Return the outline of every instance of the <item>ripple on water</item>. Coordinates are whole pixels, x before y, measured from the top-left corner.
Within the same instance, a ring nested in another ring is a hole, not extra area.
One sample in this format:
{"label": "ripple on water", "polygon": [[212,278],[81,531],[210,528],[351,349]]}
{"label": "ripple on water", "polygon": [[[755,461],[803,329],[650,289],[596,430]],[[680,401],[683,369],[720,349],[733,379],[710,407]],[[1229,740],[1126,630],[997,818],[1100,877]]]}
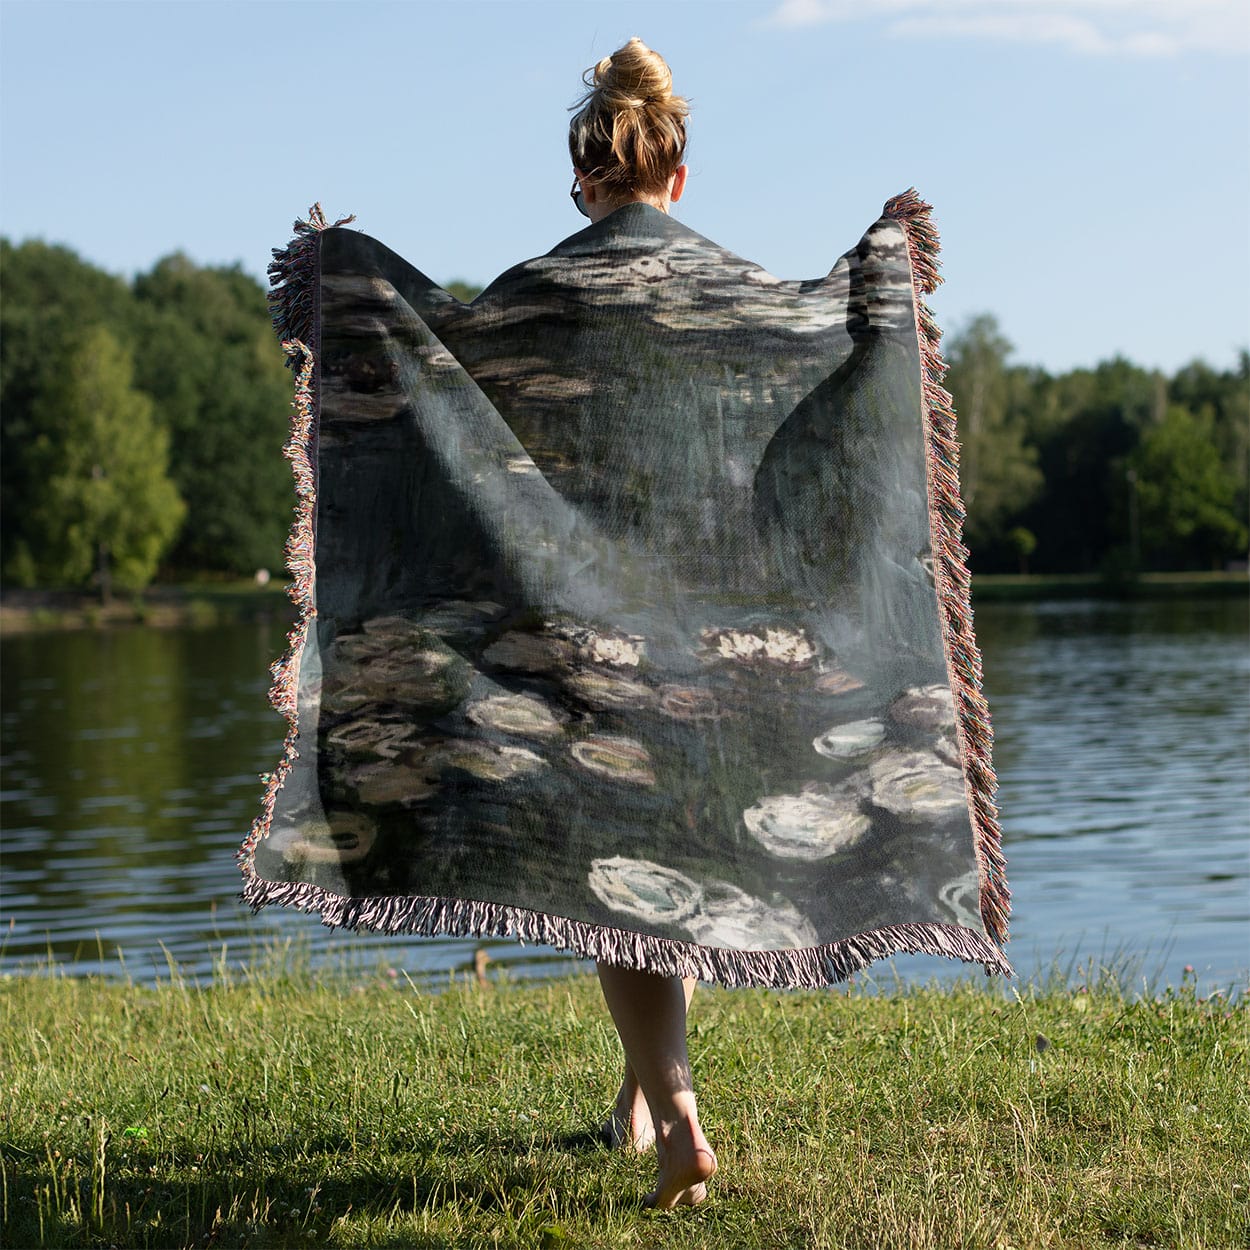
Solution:
{"label": "ripple on water", "polygon": [[[284,629],[276,622],[260,646],[255,625],[215,631],[211,664],[195,631],[146,633],[25,636],[0,641],[0,751],[6,788],[0,799],[4,844],[0,910],[13,920],[0,968],[42,958],[47,948],[80,971],[118,971],[115,950],[120,943],[135,978],[168,976],[161,941],[191,974],[209,976],[223,946],[244,953],[274,938],[309,935],[317,961],[379,959],[427,973],[466,965],[479,944],[521,977],[591,965],[560,953],[500,939],[409,939],[325,931],[315,917],[275,907],[254,917],[236,898],[240,882],[231,857],[254,816],[261,789],[257,774],[272,766],[282,748],[262,666],[284,649]],[[1250,738],[1246,606],[1232,601],[1187,604],[983,604],[977,610],[1013,899],[1011,958],[1024,976],[1062,950],[1172,944],[1169,969],[1191,963],[1225,985],[1248,965],[1250,870],[1245,813],[1250,807],[1245,745]],[[915,976],[958,975],[963,966],[916,958]],[[136,902],[136,892],[157,899],[150,910]],[[137,687],[128,673],[148,674]],[[87,699],[84,680],[99,688]]]}

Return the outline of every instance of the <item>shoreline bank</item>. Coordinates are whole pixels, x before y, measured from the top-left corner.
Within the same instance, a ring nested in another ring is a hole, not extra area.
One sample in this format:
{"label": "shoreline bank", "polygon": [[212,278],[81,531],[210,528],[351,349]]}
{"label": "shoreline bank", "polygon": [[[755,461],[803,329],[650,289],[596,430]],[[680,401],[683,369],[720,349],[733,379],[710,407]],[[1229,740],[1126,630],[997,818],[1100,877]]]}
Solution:
{"label": "shoreline bank", "polygon": [[[152,587],[137,596],[117,596],[105,606],[95,596],[81,591],[9,589],[0,590],[0,637],[42,632],[139,626],[161,628],[204,627],[253,621],[277,620],[290,625],[297,615],[285,592],[285,583],[276,581],[262,587],[251,582],[170,584]],[[1243,597],[1250,593],[1250,579],[1245,572],[1146,573],[1135,579],[1109,580],[1095,574],[1036,575],[984,574],[973,577],[972,594],[973,608],[982,603],[1077,599],[1131,600],[1135,599]]]}

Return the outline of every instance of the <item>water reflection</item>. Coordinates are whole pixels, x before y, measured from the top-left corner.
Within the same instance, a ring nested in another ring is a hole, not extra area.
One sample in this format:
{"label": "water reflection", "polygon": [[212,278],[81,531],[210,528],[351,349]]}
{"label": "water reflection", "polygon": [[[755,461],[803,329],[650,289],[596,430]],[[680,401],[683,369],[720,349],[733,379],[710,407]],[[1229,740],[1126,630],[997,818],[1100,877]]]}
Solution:
{"label": "water reflection", "polygon": [[[261,794],[258,775],[277,761],[283,724],[266,704],[267,666],[282,647],[283,626],[275,621],[204,630],[126,630],[19,636],[0,644],[0,754],[4,850],[0,910],[7,931],[0,967],[12,971],[48,955],[78,971],[120,972],[119,951],[137,981],[168,975],[167,955],[186,972],[207,978],[217,959],[249,959],[265,941],[306,934],[318,961],[358,958],[444,979],[448,969],[470,966],[477,945],[522,978],[592,966],[550,950],[506,940],[404,939],[330,933],[309,916],[278,908],[253,917],[236,901],[239,879],[234,856]],[[1250,968],[1250,802],[1247,604],[1230,600],[984,604],[976,610],[996,745],[1014,912],[1011,957],[1024,976],[1060,957],[1129,949],[1174,982],[1187,962],[1225,986]],[[958,973],[945,961],[911,957],[894,964],[905,978]]]}

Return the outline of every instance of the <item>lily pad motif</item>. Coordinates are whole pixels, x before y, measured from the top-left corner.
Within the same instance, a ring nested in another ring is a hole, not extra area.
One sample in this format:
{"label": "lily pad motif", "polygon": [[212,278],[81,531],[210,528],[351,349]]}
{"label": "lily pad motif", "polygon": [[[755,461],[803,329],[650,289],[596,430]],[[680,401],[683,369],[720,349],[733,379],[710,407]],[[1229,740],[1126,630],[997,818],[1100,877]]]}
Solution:
{"label": "lily pad motif", "polygon": [[470,703],[464,711],[467,718],[477,724],[507,733],[525,736],[547,737],[560,734],[563,729],[562,722],[543,700],[529,694],[505,694],[492,696]]}
{"label": "lily pad motif", "polygon": [[302,863],[325,864],[331,863],[348,864],[363,859],[373,847],[377,834],[373,821],[362,812],[335,812],[333,827],[323,815],[272,832],[267,840],[276,850],[280,850],[285,861],[295,865]]}
{"label": "lily pad motif", "polygon": [[862,688],[864,683],[845,670],[834,668],[820,674],[814,682],[814,687],[819,694],[834,696],[844,694]]}
{"label": "lily pad motif", "polygon": [[958,744],[949,736],[940,736],[935,740],[933,749],[938,758],[945,763],[962,770],[962,762],[959,752]]}
{"label": "lily pad motif", "polygon": [[885,727],[882,721],[875,719],[868,719],[832,727],[813,740],[813,746],[818,753],[828,758],[842,760],[854,758],[872,751],[885,740]]}
{"label": "lily pad motif", "polygon": [[659,701],[661,709],[669,715],[681,720],[692,720],[715,719],[723,714],[713,691],[704,687],[664,684],[659,687]]}
{"label": "lily pad motif", "polygon": [[643,706],[654,701],[655,695],[651,688],[643,683],[625,678],[590,672],[582,672],[567,678],[562,685],[581,702],[593,709],[606,710],[614,708]]}
{"label": "lily pad motif", "polygon": [[871,819],[859,810],[865,792],[862,780],[858,775],[834,786],[819,782],[806,782],[800,793],[764,796],[742,814],[749,833],[771,853],[780,857],[810,860],[825,858],[854,846],[871,827]]}
{"label": "lily pad motif", "polygon": [[[472,601],[452,600],[429,609],[421,614],[420,621],[421,627],[441,635],[478,635],[506,610],[503,605],[487,600]],[[370,623],[365,621],[365,630],[369,629]]]}
{"label": "lily pad motif", "polygon": [[370,805],[408,804],[432,797],[439,789],[427,768],[415,768],[399,762],[388,762],[380,764],[368,764],[358,768],[349,775],[348,782],[354,789],[358,802]]}
{"label": "lily pad motif", "polygon": [[449,739],[415,748],[401,757],[406,766],[424,770],[428,775],[436,776],[450,769],[459,769],[482,780],[503,781],[533,773],[548,766],[542,757],[527,749],[483,741]]}
{"label": "lily pad motif", "polygon": [[361,622],[361,627],[366,635],[385,637],[389,639],[410,638],[421,631],[410,618],[399,615],[387,615],[368,619]]}
{"label": "lily pad motif", "polygon": [[978,871],[974,869],[943,886],[939,892],[939,902],[951,911],[958,923],[979,932],[983,930],[984,924],[980,914],[980,885]]}
{"label": "lily pad motif", "polygon": [[535,474],[539,472],[533,460],[527,452],[509,454],[506,459],[506,466],[509,472],[524,474]]}
{"label": "lily pad motif", "polygon": [[491,665],[507,670],[542,674],[566,671],[574,662],[576,655],[575,647],[567,640],[545,633],[508,631],[483,651],[482,659]]}
{"label": "lily pad motif", "polygon": [[738,950],[768,950],[809,947],[819,944],[819,937],[811,922],[786,900],[770,904],[748,894],[730,883],[718,882],[705,883],[697,911],[681,924],[699,944]]}
{"label": "lily pad motif", "polygon": [[889,715],[896,723],[930,731],[953,730],[955,725],[955,716],[953,694],[947,685],[936,684],[910,688],[892,702],[889,708]]}
{"label": "lily pad motif", "polygon": [[690,916],[700,899],[702,891],[697,883],[679,872],[648,860],[615,856],[592,860],[588,880],[589,888],[603,904],[611,909],[652,923],[679,922]]}
{"label": "lily pad motif", "polygon": [[602,776],[639,785],[654,785],[656,778],[651,766],[651,757],[641,743],[628,737],[596,733],[574,743],[571,749],[573,756],[583,767]]}
{"label": "lily pad motif", "polygon": [[344,722],[326,733],[327,743],[346,752],[349,757],[393,759],[409,742],[417,731],[417,726],[407,723],[385,722],[364,718]]}
{"label": "lily pad motif", "polygon": [[893,750],[874,760],[869,769],[872,803],[908,821],[942,820],[952,818],[967,809],[963,773],[927,751],[905,751]]}
{"label": "lily pad motif", "polygon": [[393,616],[373,619],[364,623],[364,632],[338,637],[326,661],[322,692],[322,708],[332,716],[349,714],[378,703],[434,715],[458,706],[468,692],[472,674],[466,661],[434,634],[403,617]]}

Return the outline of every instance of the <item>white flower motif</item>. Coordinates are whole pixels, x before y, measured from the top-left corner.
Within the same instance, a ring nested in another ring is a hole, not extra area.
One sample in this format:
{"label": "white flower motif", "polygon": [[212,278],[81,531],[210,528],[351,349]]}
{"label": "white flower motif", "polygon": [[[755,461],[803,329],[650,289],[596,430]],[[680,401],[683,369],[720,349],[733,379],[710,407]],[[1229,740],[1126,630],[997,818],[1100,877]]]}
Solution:
{"label": "white flower motif", "polygon": [[815,650],[802,632],[782,629],[767,629],[764,649],[767,656],[772,659],[791,664],[806,663],[815,657]]}
{"label": "white flower motif", "polygon": [[829,857],[852,846],[870,829],[871,819],[858,810],[863,794],[862,780],[853,777],[835,787],[819,782],[806,783],[801,793],[764,796],[742,814],[749,832],[773,855],[788,858],[812,860]]}
{"label": "white flower motif", "polygon": [[764,649],[764,640],[757,635],[735,631],[727,631],[719,636],[717,643],[719,653],[727,659],[748,659],[753,658]]}
{"label": "white flower motif", "polygon": [[591,662],[620,666],[628,665],[637,666],[640,661],[639,648],[629,639],[595,634],[590,642],[589,651]]}
{"label": "white flower motif", "polygon": [[722,658],[743,662],[763,661],[788,667],[801,667],[810,664],[816,658],[816,650],[802,630],[766,627],[762,635],[749,630],[732,629],[703,631],[703,636],[713,646],[715,653]]}

